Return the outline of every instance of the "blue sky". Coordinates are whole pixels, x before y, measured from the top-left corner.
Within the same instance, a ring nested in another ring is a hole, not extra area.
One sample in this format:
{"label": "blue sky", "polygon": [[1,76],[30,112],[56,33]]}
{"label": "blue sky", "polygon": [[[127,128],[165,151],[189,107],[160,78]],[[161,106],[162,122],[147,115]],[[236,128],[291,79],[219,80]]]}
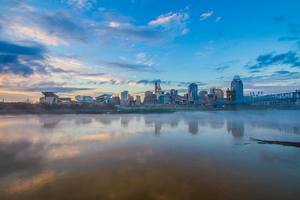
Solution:
{"label": "blue sky", "polygon": [[227,88],[233,76],[239,74],[244,82],[246,94],[250,91],[262,91],[269,93],[293,90],[300,87],[300,11],[300,2],[296,0],[197,0],[171,0],[60,0],[43,1],[33,0],[21,1],[13,0],[0,0],[0,97],[9,100],[37,99],[41,90],[55,91],[67,96],[85,94],[94,96],[106,92],[117,94],[126,89],[134,95],[153,88],[153,81],[160,80],[164,89],[177,88],[183,91],[189,83],[195,82],[204,90],[212,87]]}

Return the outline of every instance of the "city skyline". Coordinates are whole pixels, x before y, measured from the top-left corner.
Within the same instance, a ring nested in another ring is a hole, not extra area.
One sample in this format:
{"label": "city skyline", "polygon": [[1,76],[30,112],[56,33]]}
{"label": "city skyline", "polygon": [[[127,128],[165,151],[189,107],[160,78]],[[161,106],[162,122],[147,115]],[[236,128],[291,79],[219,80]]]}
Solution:
{"label": "city skyline", "polygon": [[200,90],[215,87],[225,90],[230,87],[230,82],[235,75],[239,75],[243,81],[245,94],[252,92],[262,91],[266,94],[290,91],[300,88],[300,26],[299,1],[293,0],[285,1],[281,0],[274,2],[269,0],[261,1],[256,0],[239,2],[232,0],[220,2],[216,0],[163,2],[150,0],[99,1],[93,0],[19,1],[0,0],[0,97],[9,101],[14,101],[28,99],[37,101],[41,91],[52,91],[67,96],[86,95],[97,96],[102,93],[119,94],[126,89],[131,94],[139,94],[152,89],[155,82],[159,79],[164,90],[176,89],[187,91],[188,85],[194,83],[198,85]]}

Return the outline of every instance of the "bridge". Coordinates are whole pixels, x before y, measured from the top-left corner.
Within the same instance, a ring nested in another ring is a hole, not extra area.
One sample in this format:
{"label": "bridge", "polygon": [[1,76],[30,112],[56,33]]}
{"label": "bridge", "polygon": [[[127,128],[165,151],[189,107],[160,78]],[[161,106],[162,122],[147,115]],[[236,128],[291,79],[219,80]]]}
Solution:
{"label": "bridge", "polygon": [[261,96],[252,96],[249,98],[245,99],[245,101],[246,103],[262,105],[300,105],[300,90],[297,90],[293,92],[289,92],[283,93],[273,94]]}

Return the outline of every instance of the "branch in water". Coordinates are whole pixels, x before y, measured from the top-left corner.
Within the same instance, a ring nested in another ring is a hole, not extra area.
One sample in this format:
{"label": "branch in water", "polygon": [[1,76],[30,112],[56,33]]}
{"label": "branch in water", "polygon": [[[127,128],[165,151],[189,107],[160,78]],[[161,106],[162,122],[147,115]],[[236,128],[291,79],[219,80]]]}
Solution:
{"label": "branch in water", "polygon": [[250,139],[259,143],[260,144],[274,144],[286,146],[290,146],[300,148],[300,142],[294,142],[282,141],[278,141],[262,140],[254,138],[250,138]]}

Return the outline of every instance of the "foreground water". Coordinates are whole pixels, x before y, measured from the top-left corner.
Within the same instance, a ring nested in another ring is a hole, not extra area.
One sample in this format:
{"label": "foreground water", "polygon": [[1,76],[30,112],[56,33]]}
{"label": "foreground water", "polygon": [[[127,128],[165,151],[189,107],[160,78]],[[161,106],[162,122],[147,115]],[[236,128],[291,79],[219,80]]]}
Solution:
{"label": "foreground water", "polygon": [[249,138],[286,141],[300,142],[300,111],[242,111],[240,112],[192,112],[168,114],[127,115],[44,115],[0,116],[0,199],[32,200],[63,199],[93,199],[140,200],[155,199],[161,200],[170,199],[174,200],[203,199],[300,199],[300,148],[266,144],[260,144]]}

